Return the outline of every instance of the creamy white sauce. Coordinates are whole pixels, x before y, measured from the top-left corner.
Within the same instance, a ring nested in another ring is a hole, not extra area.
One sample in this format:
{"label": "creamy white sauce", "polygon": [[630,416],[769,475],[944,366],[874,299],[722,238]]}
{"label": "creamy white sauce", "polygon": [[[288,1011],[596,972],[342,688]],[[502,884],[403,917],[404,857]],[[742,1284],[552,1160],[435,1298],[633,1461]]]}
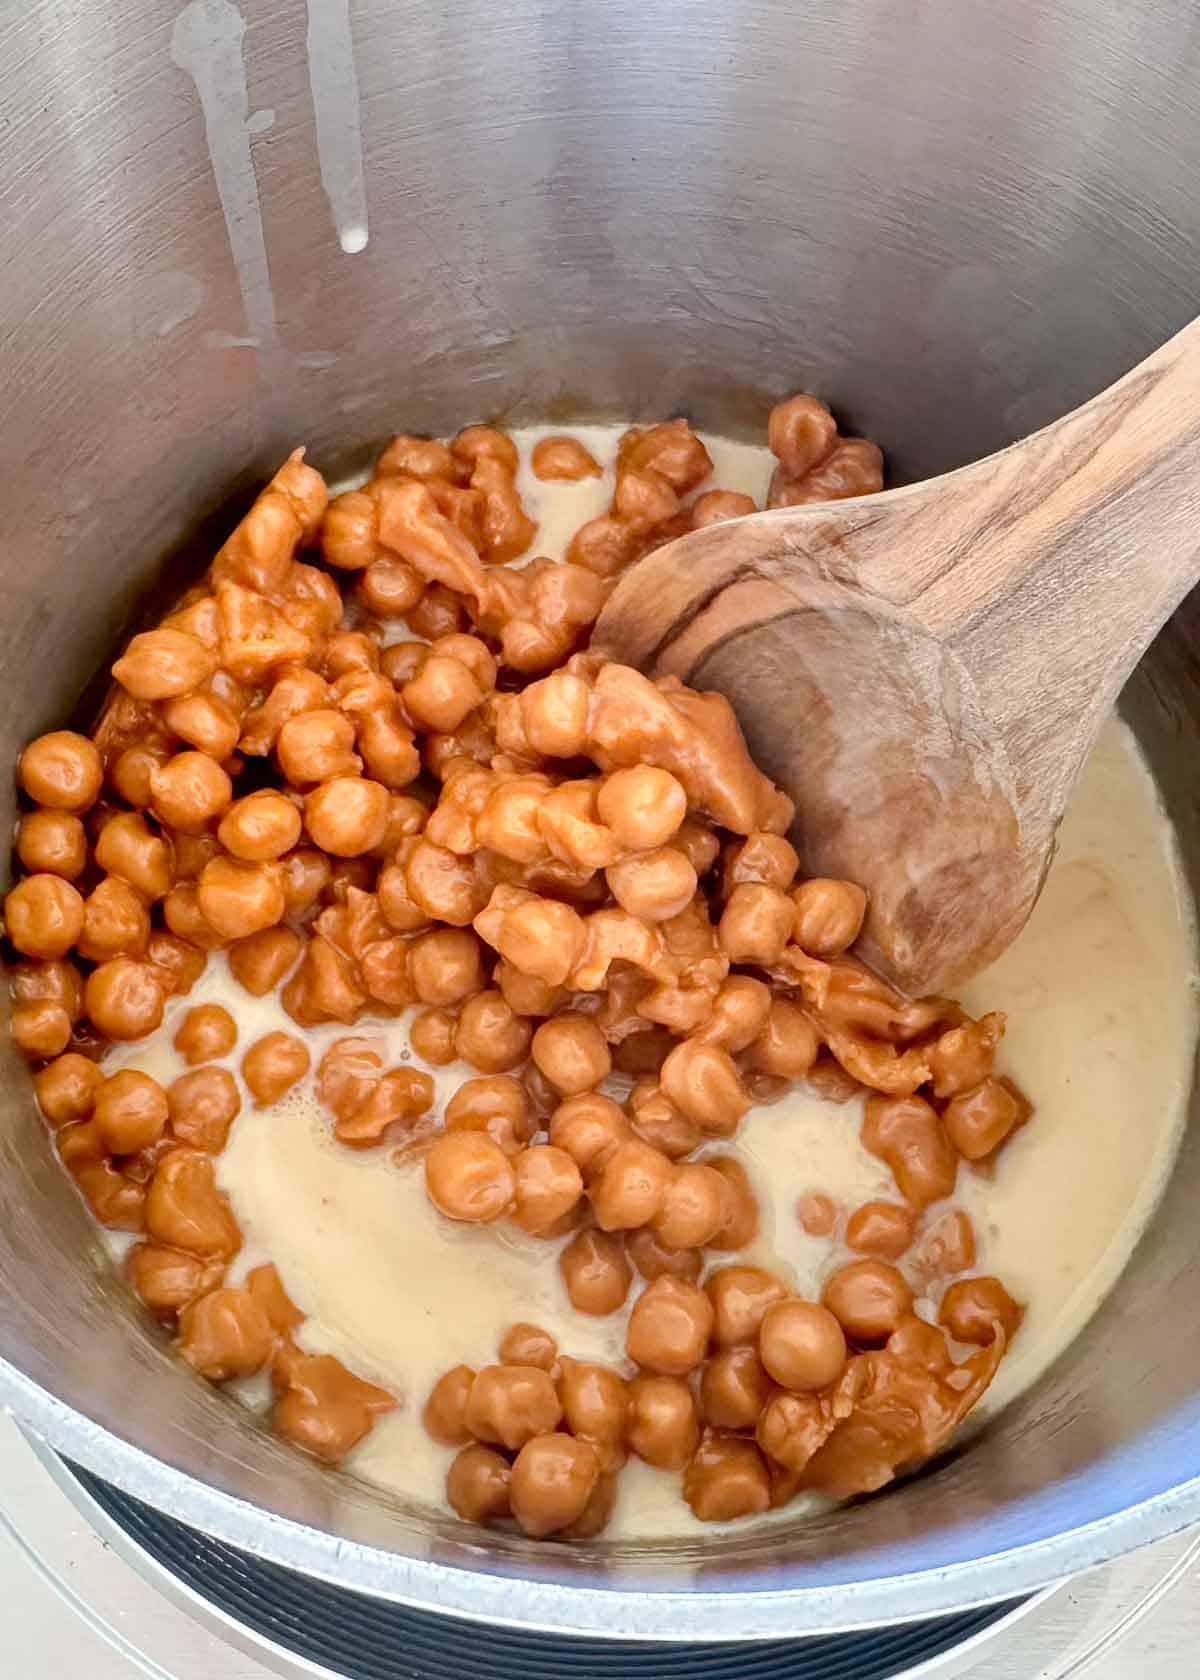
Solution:
{"label": "creamy white sauce", "polygon": [[[1026,1306],[1025,1322],[977,1418],[990,1416],[1040,1375],[1081,1329],[1117,1278],[1159,1197],[1182,1131],[1196,1028],[1194,940],[1170,830],[1132,736],[1115,718],[1107,725],[1075,792],[1046,889],[1027,928],[1010,951],[961,995],[973,1014],[999,1008],[1009,1016],[999,1067],[1015,1078],[1036,1106],[1032,1120],[1003,1152],[990,1178],[963,1165],[954,1202],[971,1213],[980,1247],[976,1270],[996,1273]],[[545,1326],[571,1356],[620,1363],[626,1314],[595,1320],[571,1309],[554,1260],[560,1244],[535,1241],[510,1227],[469,1228],[441,1219],[426,1200],[420,1166],[397,1167],[387,1147],[358,1154],[337,1143],[309,1078],[271,1110],[244,1107],[217,1168],[247,1240],[237,1271],[269,1257],[307,1319],[299,1337],[310,1350],[331,1352],[398,1395],[402,1406],[379,1422],[348,1467],[414,1501],[441,1504],[450,1451],[430,1443],[420,1424],[421,1404],[437,1376],[454,1363],[489,1364],[501,1330],[520,1319]],[[835,1240],[806,1236],[795,1215],[796,1197],[809,1190],[828,1193],[843,1215],[870,1198],[897,1199],[890,1174],[860,1147],[861,1102],[833,1106],[799,1087],[777,1104],[750,1113],[735,1144],[759,1195],[763,1228],[750,1256],[780,1270],[812,1297],[847,1253]],[[255,1000],[238,987],[218,955],[186,999],[175,1000],[156,1039],[113,1056],[168,1081],[185,1069],[170,1043],[182,1014],[201,1001],[222,1001],[238,1021],[239,1041],[230,1066],[267,1030],[296,1030],[274,998]],[[525,505],[541,521],[533,551],[560,557],[574,529],[609,505],[616,428],[576,430],[607,471],[577,485],[540,485],[528,468],[528,451],[544,429],[519,432]],[[679,1498],[678,1478],[632,1460],[622,1474],[612,1540],[708,1533]],[[711,484],[763,497],[772,462],[765,450],[705,437],[716,466]],[[389,1064],[410,1058],[404,1022],[364,1020],[357,1028],[327,1027],[308,1033],[315,1068],[325,1046],[350,1032],[383,1040]],[[472,1069],[435,1070],[438,1108]],[[249,1404],[262,1401],[261,1383],[242,1391]],[[795,1518],[797,1504],[766,1521]]]}

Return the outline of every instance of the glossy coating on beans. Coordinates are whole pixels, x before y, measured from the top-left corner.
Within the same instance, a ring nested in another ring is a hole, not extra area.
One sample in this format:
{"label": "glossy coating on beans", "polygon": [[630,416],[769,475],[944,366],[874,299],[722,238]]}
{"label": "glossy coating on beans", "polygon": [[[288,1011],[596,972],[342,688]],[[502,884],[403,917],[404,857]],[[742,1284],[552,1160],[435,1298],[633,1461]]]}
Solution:
{"label": "glossy coating on beans", "polygon": [[980,1160],[992,1154],[1006,1139],[1018,1123],[1021,1112],[1016,1096],[999,1080],[989,1077],[978,1085],[951,1098],[942,1113],[942,1123],[949,1141],[963,1158],[972,1161]]}
{"label": "glossy coating on beans", "polygon": [[828,1279],[821,1299],[852,1341],[864,1347],[883,1343],[912,1310],[913,1296],[911,1288],[900,1271],[883,1260],[866,1259],[843,1266]]}
{"label": "glossy coating on beans", "polygon": [[468,1399],[477,1374],[473,1368],[460,1363],[446,1371],[435,1383],[425,1403],[422,1413],[422,1425],[433,1440],[444,1446],[461,1446],[472,1438],[466,1422],[466,1411]]}
{"label": "glossy coating on beans", "polygon": [[782,1387],[795,1392],[812,1392],[828,1387],[841,1375],[847,1356],[845,1337],[837,1318],[826,1307],[799,1299],[787,1299],[771,1305],[764,1314],[759,1329],[758,1344],[759,1356],[768,1375]]}
{"label": "glossy coating on beans", "polygon": [[100,868],[131,886],[148,902],[152,903],[164,897],[174,882],[174,861],[171,846],[163,836],[155,831],[139,812],[119,812],[106,820],[100,830],[95,847],[95,859]]}
{"label": "glossy coating on beans", "polygon": [[637,1139],[630,1139],[617,1145],[603,1167],[589,1183],[589,1194],[596,1223],[604,1231],[633,1229],[651,1223],[660,1212],[667,1184],[672,1174],[672,1165],[663,1154]]}
{"label": "glossy coating on beans", "polygon": [[919,1241],[914,1257],[914,1264],[919,1272],[931,1278],[945,1277],[971,1270],[976,1262],[976,1241],[974,1227],[970,1217],[963,1209],[954,1209],[937,1218]]}
{"label": "glossy coating on beans", "polygon": [[459,1516],[470,1522],[483,1524],[510,1516],[510,1494],[511,1466],[500,1453],[476,1443],[464,1448],[455,1458],[447,1472],[446,1491],[448,1503]]}
{"label": "glossy coating on beans", "polygon": [[17,773],[21,788],[35,804],[55,810],[78,813],[89,809],[98,798],[103,780],[103,766],[96,745],[86,737],[71,731],[55,731],[37,738],[21,754]]}
{"label": "glossy coating on beans", "polygon": [[235,941],[228,947],[227,958],[231,973],[243,988],[255,996],[267,996],[282,982],[295,966],[302,949],[302,939],[293,929],[276,925]]}
{"label": "glossy coating on beans", "polygon": [[852,882],[813,877],[798,886],[790,896],[794,911],[793,938],[811,956],[827,959],[841,954],[853,944],[861,930],[866,908],[866,895],[862,888]]}
{"label": "glossy coating on beans", "polygon": [[148,1233],[156,1242],[208,1258],[230,1258],[240,1247],[240,1234],[228,1203],[216,1186],[211,1157],[187,1148],[177,1148],[164,1156],[156,1169],[146,1197],[145,1224]]}
{"label": "glossy coating on beans", "polygon": [[131,1249],[125,1263],[126,1276],[147,1308],[159,1318],[169,1321],[191,1302],[217,1285],[223,1270],[222,1260],[207,1260],[178,1250],[143,1241]]}
{"label": "glossy coating on beans", "polygon": [[595,1316],[603,1316],[616,1311],[624,1304],[632,1278],[632,1271],[620,1236],[589,1227],[576,1233],[560,1252],[558,1266],[571,1304],[578,1311]]}
{"label": "glossy coating on beans", "polygon": [[524,1322],[518,1322],[508,1327],[499,1340],[497,1351],[500,1363],[532,1366],[552,1373],[558,1358],[558,1348],[553,1335],[538,1326]]}
{"label": "glossy coating on beans", "polygon": [[466,1080],[457,1089],[445,1107],[444,1122],[446,1131],[483,1131],[510,1157],[516,1156],[532,1136],[534,1127],[528,1096],[522,1082],[507,1075],[495,1075]]}
{"label": "glossy coating on beans", "polygon": [[536,1144],[519,1152],[512,1162],[514,1178],[514,1205],[512,1215],[514,1222],[532,1235],[547,1235],[575,1208],[583,1194],[582,1175],[572,1157],[563,1150],[549,1144]]}
{"label": "glossy coating on beans", "polygon": [[684,1472],[683,1495],[694,1515],[701,1521],[725,1521],[758,1514],[769,1508],[771,1497],[770,1481],[765,1460],[755,1444],[742,1438],[707,1432]]}
{"label": "glossy coating on beans", "polygon": [[223,1006],[215,1004],[203,1004],[188,1010],[174,1036],[173,1045],[190,1066],[221,1058],[231,1051],[237,1041],[237,1029],[233,1018]]}
{"label": "glossy coating on beans", "polygon": [[723,1349],[713,1354],[705,1364],[701,1378],[699,1396],[704,1423],[712,1428],[734,1430],[753,1429],[774,1388],[755,1348],[750,1346],[737,1346]]}
{"label": "glossy coating on beans", "polygon": [[515,1014],[499,991],[489,989],[470,997],[461,1007],[455,1031],[456,1054],[482,1073],[503,1073],[519,1066],[527,1056],[533,1029],[528,1020]]}
{"label": "glossy coating on beans", "polygon": [[888,1097],[872,1094],[867,1098],[861,1135],[864,1148],[887,1163],[905,1200],[920,1209],[953,1193],[959,1160],[933,1107],[918,1096]]}
{"label": "glossy coating on beans", "polygon": [[233,1121],[240,1111],[241,1099],[236,1080],[228,1069],[205,1065],[179,1077],[166,1089],[171,1134],[181,1142],[210,1154],[218,1154],[224,1147]]}
{"label": "glossy coating on beans", "polygon": [[691,1283],[699,1281],[703,1263],[700,1250],[668,1250],[650,1227],[645,1227],[625,1234],[625,1250],[640,1275],[649,1283],[659,1276],[669,1275]]}
{"label": "glossy coating on beans", "polygon": [[668,1376],[685,1376],[702,1361],[713,1331],[715,1317],[712,1304],[707,1294],[697,1286],[669,1276],[662,1276],[647,1286],[634,1304],[627,1329],[626,1348],[629,1357],[644,1370]]}
{"label": "glossy coating on beans", "polygon": [[531,1047],[532,1059],[551,1084],[565,1097],[574,1096],[595,1089],[611,1072],[611,1057],[604,1036],[587,1017],[570,1012],[545,1022],[533,1033]]}
{"label": "glossy coating on beans", "polygon": [[666,1248],[684,1250],[701,1248],[717,1234],[728,1217],[734,1193],[722,1175],[702,1162],[691,1161],[677,1165],[667,1181],[654,1222],[655,1233]]}
{"label": "glossy coating on beans", "polygon": [[538,1368],[512,1365],[491,1365],[479,1371],[471,1388],[464,1414],[467,1427],[476,1439],[514,1452],[536,1435],[553,1430],[561,1420],[562,1408],[554,1382],[547,1372]]}
{"label": "glossy coating on beans", "polygon": [[646,1462],[660,1469],[675,1471],[683,1469],[699,1446],[700,1426],[696,1402],[689,1385],[677,1377],[642,1374],[629,1383],[627,1439],[630,1449]]}
{"label": "glossy coating on beans", "polygon": [[513,1465],[509,1492],[513,1515],[525,1533],[538,1539],[568,1527],[583,1514],[601,1472],[596,1452],[589,1443],[558,1431],[535,1436],[523,1446]]}
{"label": "glossy coating on beans", "polygon": [[24,814],[18,826],[16,841],[17,856],[24,869],[31,873],[43,872],[61,876],[64,880],[73,881],[82,873],[87,861],[87,838],[82,820],[72,813],[47,809],[40,809]]}
{"label": "glossy coating on beans", "polygon": [[27,876],[10,890],[4,902],[4,921],[8,938],[19,952],[34,958],[53,959],[64,957],[81,935],[84,925],[84,901],[74,886],[59,875],[43,872]]}
{"label": "glossy coating on beans", "polygon": [[973,1277],[959,1280],[951,1285],[943,1297],[939,1312],[939,1321],[957,1341],[985,1345],[994,1339],[998,1324],[1009,1341],[1017,1333],[1024,1314],[1024,1308],[1014,1300],[999,1280],[993,1277]]}
{"label": "glossy coating on beans", "polygon": [[660,1076],[663,1091],[675,1107],[709,1136],[731,1137],[751,1104],[729,1053],[714,1045],[688,1038],[665,1059]]}
{"label": "glossy coating on beans", "polygon": [[263,1310],[245,1289],[225,1288],[216,1290],[184,1308],[179,1317],[179,1351],[198,1373],[215,1382],[254,1375],[266,1362],[274,1348],[275,1334]]}
{"label": "glossy coating on beans", "polygon": [[305,800],[304,825],[314,844],[322,850],[339,857],[356,857],[373,851],[380,843],[386,830],[389,813],[389,790],[378,781],[356,776],[339,776],[320,784]]}
{"label": "glossy coating on beans", "polygon": [[235,801],[222,817],[217,833],[221,844],[235,857],[245,861],[259,862],[277,859],[295,847],[300,841],[303,824],[300,809],[280,792],[264,789]]}
{"label": "glossy coating on beans", "polygon": [[705,1280],[704,1288],[713,1308],[713,1338],[718,1347],[755,1344],[762,1321],[769,1307],[786,1298],[789,1292],[782,1280],[759,1266],[733,1265],[714,1270]]}
{"label": "glossy coating on beans", "polygon": [[846,1223],[845,1245],[856,1253],[893,1261],[899,1259],[912,1244],[915,1230],[914,1216],[910,1207],[883,1201],[870,1201],[855,1209]]}
{"label": "glossy coating on beans", "polygon": [[516,1186],[513,1168],[507,1156],[497,1143],[482,1131],[448,1131],[434,1141],[425,1159],[425,1182],[430,1201],[447,1217],[468,1223],[485,1223],[494,1221],[510,1211],[514,1202]]}
{"label": "glossy coating on beans", "polygon": [[603,1471],[619,1471],[625,1459],[625,1437],[629,1408],[630,1386],[620,1374],[606,1366],[563,1357],[557,1380],[565,1427],[571,1434],[589,1441],[596,1450]]}
{"label": "glossy coating on beans", "polygon": [[311,1057],[306,1045],[293,1035],[276,1031],[264,1035],[247,1050],[241,1065],[242,1075],[257,1107],[266,1107],[277,1101],[309,1072]]}
{"label": "glossy coating on beans", "polygon": [[164,972],[150,963],[126,957],[119,957],[101,964],[89,975],[85,985],[85,1011],[97,1030],[110,1039],[123,1042],[145,1037],[161,1024],[167,987]]}
{"label": "glossy coating on beans", "polygon": [[169,1110],[167,1094],[156,1080],[138,1070],[122,1069],[100,1083],[95,1092],[93,1114],[97,1130],[111,1155],[128,1155],[150,1148],[162,1137],[167,1124]]}
{"label": "glossy coating on beans", "polygon": [[570,1153],[589,1182],[606,1166],[620,1144],[632,1138],[629,1122],[623,1111],[612,1099],[597,1092],[589,1092],[569,1099],[556,1108],[550,1122],[550,1141]]}
{"label": "glossy coating on beans", "polygon": [[88,1118],[93,1110],[96,1092],[103,1077],[96,1063],[78,1053],[69,1052],[56,1058],[34,1076],[34,1092],[43,1115],[51,1125],[57,1127]]}

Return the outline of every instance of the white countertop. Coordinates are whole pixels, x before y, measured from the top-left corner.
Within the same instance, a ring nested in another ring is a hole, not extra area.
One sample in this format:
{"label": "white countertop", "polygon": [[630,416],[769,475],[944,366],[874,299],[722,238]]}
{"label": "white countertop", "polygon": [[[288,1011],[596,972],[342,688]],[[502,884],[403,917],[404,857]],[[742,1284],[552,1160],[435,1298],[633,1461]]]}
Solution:
{"label": "white countertop", "polygon": [[[272,1680],[281,1671],[230,1645],[152,1587],[98,1537],[53,1482],[11,1420],[0,1417],[0,1673],[15,1680],[250,1680]],[[1167,1541],[1065,1586],[995,1641],[989,1641],[967,1660],[956,1658],[920,1672],[942,1680],[1077,1680],[1183,1680],[1197,1671],[1200,1639],[1200,1532]]]}

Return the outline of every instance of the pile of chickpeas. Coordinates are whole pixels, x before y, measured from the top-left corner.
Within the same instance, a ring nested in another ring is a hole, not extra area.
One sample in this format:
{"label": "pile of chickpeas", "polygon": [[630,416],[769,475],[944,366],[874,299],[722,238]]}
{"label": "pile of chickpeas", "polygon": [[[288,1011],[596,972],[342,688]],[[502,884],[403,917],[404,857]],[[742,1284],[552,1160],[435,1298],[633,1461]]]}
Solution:
{"label": "pile of chickpeas", "polygon": [[[227,1283],[242,1237],[213,1172],[243,1098],[267,1107],[310,1076],[341,1144],[421,1158],[429,1201],[449,1220],[507,1222],[545,1243],[575,1309],[598,1316],[629,1309],[623,1370],[573,1361],[536,1325],[509,1327],[494,1365],[445,1373],[423,1414],[434,1440],[461,1448],[447,1474],[450,1505],[473,1522],[513,1517],[528,1534],[586,1538],[604,1528],[628,1453],[682,1475],[683,1497],[702,1520],[749,1516],[810,1489],[839,1496],[875,1488],[936,1449],[985,1388],[1022,1315],[997,1279],[975,1277],[971,1221],[947,1206],[962,1161],[986,1164],[1030,1113],[1018,1089],[992,1071],[1003,1017],[970,1018],[950,999],[903,999],[850,956],[867,904],[855,883],[802,877],[791,841],[792,802],[753,765],[727,702],[591,654],[587,637],[621,571],[664,541],[755,508],[748,496],[702,487],[713,466],[700,438],[679,419],[622,436],[610,509],[578,529],[563,562],[523,558],[536,531],[517,490],[518,451],[502,431],[471,425],[449,443],[397,436],[364,486],[331,499],[319,474],[295,451],[173,613],[128,642],[95,730],[43,735],[20,758],[19,880],[5,899],[14,1038],[34,1064],[34,1088],[61,1157],[99,1220],[139,1237],[126,1262],[131,1283],[198,1372],[216,1383],[270,1370],[279,1432],[332,1463],[358,1444],[394,1397],[295,1341],[302,1318],[270,1265]],[[834,1100],[866,1096],[862,1144],[891,1168],[898,1196],[844,1213],[817,1191],[797,1207],[802,1224],[854,1253],[810,1302],[762,1268],[718,1261],[754,1241],[759,1212],[744,1168],[722,1149],[753,1104],[775,1100],[799,1080]],[[771,411],[772,506],[866,493],[883,482],[876,446],[841,436],[823,404],[799,395]],[[237,1022],[218,1004],[187,1010],[173,1040],[189,1069],[167,1087],[129,1067],[106,1075],[105,1050],[153,1034],[218,950],[251,996],[276,992],[298,1031],[269,1033],[245,1048],[233,1077]],[[313,1068],[305,1028],[404,1015],[419,1060],[472,1069],[438,1115],[432,1078],[369,1035],[336,1039]],[[592,478],[601,468],[576,438],[539,441],[531,465],[542,480]],[[916,1316],[914,1287],[942,1290],[938,1325]]]}

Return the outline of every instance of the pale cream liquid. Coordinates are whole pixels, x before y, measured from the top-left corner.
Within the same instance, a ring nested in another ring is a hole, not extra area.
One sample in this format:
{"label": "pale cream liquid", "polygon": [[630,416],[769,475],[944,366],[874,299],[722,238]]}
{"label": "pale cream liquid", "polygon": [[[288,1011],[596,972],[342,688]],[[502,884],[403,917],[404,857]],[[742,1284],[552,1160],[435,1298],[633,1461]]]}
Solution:
{"label": "pale cream liquid", "polygon": [[[1131,734],[1113,719],[1086,766],[1063,829],[1058,857],[1032,920],[1013,948],[962,996],[973,1014],[1000,1008],[1009,1018],[1000,1062],[1036,1105],[1033,1119],[1005,1150],[991,1179],[962,1167],[955,1201],[972,1215],[980,1245],[977,1270],[996,1273],[1027,1307],[1024,1323],[978,1416],[985,1418],[1034,1381],[1079,1331],[1111,1287],[1153,1209],[1173,1160],[1183,1122],[1196,1026],[1193,934],[1167,824]],[[271,1110],[242,1109],[218,1169],[247,1240],[238,1271],[269,1257],[307,1318],[299,1339],[388,1387],[402,1401],[353,1455],[348,1468],[415,1501],[441,1505],[451,1451],[434,1446],[420,1426],[420,1408],[437,1375],[459,1361],[478,1367],[494,1359],[498,1333],[517,1320],[542,1324],[571,1356],[621,1363],[626,1314],[595,1320],[570,1308],[555,1262],[558,1246],[526,1238],[509,1226],[470,1228],[441,1219],[426,1200],[420,1165],[397,1168],[387,1147],[359,1154],[336,1143],[309,1079]],[[859,1146],[861,1102],[833,1106],[799,1087],[779,1103],[750,1113],[734,1146],[755,1182],[763,1229],[750,1257],[779,1268],[810,1298],[847,1252],[830,1240],[807,1237],[796,1219],[795,1199],[808,1189],[826,1192],[845,1214],[870,1197],[896,1198],[889,1172]],[[184,1070],[170,1043],[183,1012],[202,1001],[222,1001],[238,1021],[239,1041],[231,1067],[263,1032],[296,1029],[274,999],[255,1000],[240,989],[218,956],[187,998],[174,1002],[156,1040],[113,1056],[169,1080]],[[676,1477],[632,1460],[622,1475],[610,1539],[710,1534],[681,1501]],[[559,557],[575,528],[609,504],[612,476],[568,486],[538,484],[525,464],[520,488],[542,525],[532,551]],[[763,497],[772,462],[764,450],[705,438],[717,466],[711,484]],[[350,1031],[385,1041],[389,1063],[410,1057],[403,1022],[366,1020],[356,1028],[328,1027],[309,1033],[314,1069],[325,1046]],[[601,462],[614,458],[616,429],[578,430]],[[439,1107],[471,1069],[461,1066],[435,1072]],[[517,434],[524,464],[540,431]],[[260,1382],[241,1390],[252,1404],[265,1394]]]}

